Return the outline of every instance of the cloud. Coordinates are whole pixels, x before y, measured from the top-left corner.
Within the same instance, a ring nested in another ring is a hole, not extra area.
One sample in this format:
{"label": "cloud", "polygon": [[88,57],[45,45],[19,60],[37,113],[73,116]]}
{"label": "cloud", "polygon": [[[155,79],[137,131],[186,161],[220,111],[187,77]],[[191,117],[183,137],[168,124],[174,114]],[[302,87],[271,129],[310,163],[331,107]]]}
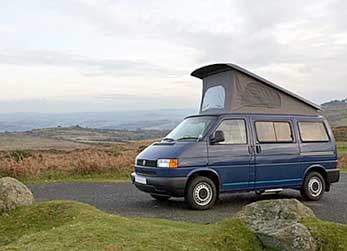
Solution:
{"label": "cloud", "polygon": [[0,35],[1,33],[8,34],[16,32],[14,31],[16,30],[12,27],[8,25],[0,25]]}
{"label": "cloud", "polygon": [[[33,0],[28,3],[18,0],[14,0],[5,4],[2,25],[10,27],[17,32],[5,37],[0,48],[0,63],[13,66],[69,68],[84,75],[78,80],[74,75],[74,83],[82,89],[86,78],[92,79],[97,76],[105,78],[104,82],[96,81],[88,83],[95,89],[102,88],[104,93],[115,93],[112,88],[117,87],[124,93],[130,92],[140,97],[155,91],[155,98],[169,93],[178,100],[180,95],[194,100],[198,98],[200,85],[194,86],[197,80],[189,78],[189,72],[201,65],[218,62],[231,62],[239,64],[301,95],[320,103],[326,100],[345,97],[347,57],[347,3],[341,0],[307,1],[294,0],[289,2],[272,0],[256,1],[251,0],[189,1],[177,1],[93,0],[71,0],[51,1]],[[35,77],[26,80],[38,88]],[[57,76],[57,84],[65,79],[61,76]],[[9,15],[11,11],[16,11],[17,16]],[[152,89],[146,88],[149,84]]]}
{"label": "cloud", "polygon": [[[122,76],[127,75],[134,76],[139,74],[143,75],[152,74],[167,74],[169,70],[145,61],[118,59],[109,59],[89,58],[91,57],[53,51],[22,51],[11,54],[9,53],[0,53],[0,64],[32,67],[33,66],[41,66],[64,67],[72,67],[81,70],[84,75],[89,76],[94,76],[111,75]],[[179,72],[171,72],[171,74],[183,74]]]}
{"label": "cloud", "polygon": [[[327,58],[327,54],[317,53],[320,49],[328,49],[334,43],[341,45],[341,33],[347,33],[347,25],[341,25],[341,21],[346,22],[345,16],[347,4],[342,1],[331,0],[323,1],[308,0],[305,4],[298,0],[294,0],[289,3],[268,0],[255,2],[250,0],[219,1],[217,5],[214,1],[183,3],[175,1],[166,1],[166,4],[159,4],[155,1],[147,1],[143,3],[136,1],[103,1],[101,5],[99,1],[80,1],[74,1],[75,8],[69,9],[73,13],[79,15],[96,27],[110,36],[119,37],[119,34],[133,38],[152,39],[164,40],[180,44],[198,51],[197,62],[226,61],[234,61],[253,66],[260,66],[269,65],[275,62],[282,63],[310,63]],[[347,50],[340,47],[328,56],[328,59],[341,54],[342,48],[345,55]],[[335,45],[332,49],[336,49]]]}

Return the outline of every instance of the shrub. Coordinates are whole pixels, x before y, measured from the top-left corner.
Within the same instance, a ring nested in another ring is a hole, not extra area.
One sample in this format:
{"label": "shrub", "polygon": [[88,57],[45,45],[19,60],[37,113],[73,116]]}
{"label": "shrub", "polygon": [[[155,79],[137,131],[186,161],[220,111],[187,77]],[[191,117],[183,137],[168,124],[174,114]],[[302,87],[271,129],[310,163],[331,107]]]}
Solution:
{"label": "shrub", "polygon": [[99,174],[109,172],[116,174],[119,176],[126,177],[130,174],[133,169],[134,160],[139,150],[139,146],[144,145],[144,142],[137,143],[122,144],[107,148],[102,148],[78,149],[71,151],[58,151],[54,150],[44,151],[28,151],[0,152],[0,176],[9,176],[17,178],[25,178],[34,179],[48,173],[56,172],[67,175],[71,174],[84,175]]}

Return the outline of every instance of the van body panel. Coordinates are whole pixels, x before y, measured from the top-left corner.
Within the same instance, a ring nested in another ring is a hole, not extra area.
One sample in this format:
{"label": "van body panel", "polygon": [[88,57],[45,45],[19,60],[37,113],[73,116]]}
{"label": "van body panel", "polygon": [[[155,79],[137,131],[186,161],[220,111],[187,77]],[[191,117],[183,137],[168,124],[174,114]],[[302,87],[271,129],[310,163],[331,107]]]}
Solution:
{"label": "van body panel", "polygon": [[141,159],[154,160],[166,158],[174,158],[182,152],[186,146],[185,144],[175,143],[165,143],[167,144],[154,143],[148,147],[139,154],[136,159]]}
{"label": "van body panel", "polygon": [[135,170],[140,173],[149,176],[158,176],[177,177],[181,177],[185,176],[194,169],[200,167],[207,167],[207,149],[206,142],[202,141],[200,142],[178,142],[167,144],[156,143],[147,148],[137,156],[137,160],[153,161],[154,162],[160,159],[178,159],[180,167],[176,169],[172,169],[143,166],[135,164]]}
{"label": "van body panel", "polygon": [[300,173],[301,166],[300,161],[300,155],[298,145],[295,143],[291,143],[287,144],[261,144],[261,152],[256,154],[255,187],[256,189],[273,187],[271,188],[282,187],[289,187],[292,185],[297,185],[301,184],[303,179]]}
{"label": "van body panel", "polygon": [[250,177],[251,167],[254,164],[251,164],[253,157],[250,153],[247,145],[220,145],[216,146],[209,146],[209,161],[208,166],[217,172],[221,178],[221,187],[222,191],[235,190],[245,188],[249,188]]}
{"label": "van body panel", "polygon": [[252,188],[252,174],[254,167],[254,153],[250,151],[253,139],[251,128],[249,128],[249,120],[248,116],[232,115],[221,116],[216,123],[212,131],[213,133],[218,128],[223,121],[232,120],[243,120],[246,126],[247,142],[246,144],[208,144],[208,164],[209,168],[213,169],[220,175],[221,191],[222,192],[243,190]]}
{"label": "van body panel", "polygon": [[190,143],[185,142],[179,143],[184,145],[184,147],[180,152],[180,154],[176,156],[179,160],[179,164],[181,168],[200,167],[206,167],[208,162],[207,143],[206,141],[202,141],[198,142],[188,142]]}
{"label": "van body panel", "polygon": [[[288,116],[277,116],[265,115],[260,116],[256,115],[251,117],[251,122],[254,135],[254,145],[256,146],[255,159],[256,164],[255,167],[255,181],[254,179],[255,189],[277,188],[296,187],[302,183],[303,179],[300,173],[301,169],[300,158],[300,152],[299,145],[297,140],[295,128],[294,128],[292,119]],[[256,129],[256,122],[280,122],[289,123],[292,134],[292,142],[267,142],[265,143],[259,142]]]}
{"label": "van body panel", "polygon": [[[310,117],[296,118],[296,128],[299,141],[301,160],[301,174],[304,178],[308,172],[313,168],[317,168],[318,167],[325,171],[330,170],[335,170],[337,167],[337,149],[335,139],[332,131],[327,121],[323,117],[319,116],[320,117]],[[320,122],[324,123],[329,138],[329,142],[304,142],[301,138],[299,127],[299,122]],[[330,180],[328,179],[329,183],[337,177]]]}

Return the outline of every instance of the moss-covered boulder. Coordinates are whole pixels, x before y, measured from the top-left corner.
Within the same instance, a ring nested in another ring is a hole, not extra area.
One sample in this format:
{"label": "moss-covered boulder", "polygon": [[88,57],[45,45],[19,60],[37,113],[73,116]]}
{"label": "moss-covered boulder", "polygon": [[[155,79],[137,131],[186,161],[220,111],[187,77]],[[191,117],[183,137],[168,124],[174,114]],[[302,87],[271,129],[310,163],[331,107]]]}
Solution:
{"label": "moss-covered boulder", "polygon": [[7,212],[12,209],[16,208],[20,206],[25,206],[33,204],[34,200],[33,196],[31,192],[24,184],[13,178],[7,177],[3,178],[0,178],[0,214]]}
{"label": "moss-covered boulder", "polygon": [[317,246],[315,240],[309,231],[300,221],[306,218],[314,218],[315,216],[311,209],[305,206],[296,199],[284,199],[280,200],[268,200],[252,203],[248,205],[237,215],[242,220],[251,231],[255,232],[258,237],[263,243],[265,246],[282,250],[295,251],[313,251],[317,250]]}

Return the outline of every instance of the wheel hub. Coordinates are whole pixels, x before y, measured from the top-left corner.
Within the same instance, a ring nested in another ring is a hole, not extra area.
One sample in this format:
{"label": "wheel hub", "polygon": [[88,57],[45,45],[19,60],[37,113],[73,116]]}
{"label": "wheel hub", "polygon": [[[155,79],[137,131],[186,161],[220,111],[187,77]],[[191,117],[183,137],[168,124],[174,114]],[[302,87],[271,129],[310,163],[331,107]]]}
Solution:
{"label": "wheel hub", "polygon": [[204,182],[200,183],[198,183],[195,187],[193,192],[194,196],[194,200],[198,205],[203,206],[207,205],[212,199],[212,189],[210,185]]}
{"label": "wheel hub", "polygon": [[312,177],[309,181],[308,186],[310,192],[312,196],[317,197],[321,194],[322,190],[322,183],[320,179],[316,177]]}

